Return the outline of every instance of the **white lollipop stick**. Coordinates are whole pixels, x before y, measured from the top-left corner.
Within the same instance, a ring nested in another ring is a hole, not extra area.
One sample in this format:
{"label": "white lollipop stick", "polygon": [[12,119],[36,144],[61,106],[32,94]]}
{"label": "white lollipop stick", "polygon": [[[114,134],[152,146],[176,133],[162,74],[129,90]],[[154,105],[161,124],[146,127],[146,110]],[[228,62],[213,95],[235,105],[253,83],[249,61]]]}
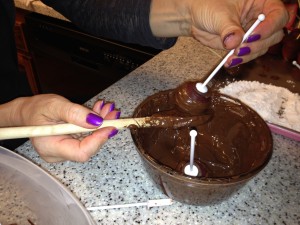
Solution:
{"label": "white lollipop stick", "polygon": [[172,199],[159,199],[157,200],[149,200],[146,202],[136,203],[126,204],[114,205],[100,206],[92,207],[88,207],[87,210],[92,211],[99,210],[110,209],[123,208],[134,207],[147,206],[147,208],[149,208],[159,206],[165,206],[172,205],[173,203]]}
{"label": "white lollipop stick", "polygon": [[197,131],[195,130],[191,130],[190,133],[191,139],[190,156],[190,164],[186,166],[184,170],[185,174],[192,176],[197,176],[198,174],[198,169],[194,164],[194,159],[195,143],[195,138],[197,135]]}
{"label": "white lollipop stick", "polygon": [[292,64],[298,68],[299,69],[300,69],[300,65],[295,61],[293,61]]}
{"label": "white lollipop stick", "polygon": [[[202,93],[206,93],[207,91],[206,85],[208,84],[208,83],[215,75],[221,68],[225,63],[230,56],[234,53],[235,49],[232,49],[224,58],[220,63],[209,76],[204,82],[205,83],[197,83],[196,86],[197,90]],[[243,43],[254,30],[260,23],[261,22],[265,19],[265,15],[264,14],[260,14],[258,17],[258,18],[250,28],[244,35],[241,43]]]}

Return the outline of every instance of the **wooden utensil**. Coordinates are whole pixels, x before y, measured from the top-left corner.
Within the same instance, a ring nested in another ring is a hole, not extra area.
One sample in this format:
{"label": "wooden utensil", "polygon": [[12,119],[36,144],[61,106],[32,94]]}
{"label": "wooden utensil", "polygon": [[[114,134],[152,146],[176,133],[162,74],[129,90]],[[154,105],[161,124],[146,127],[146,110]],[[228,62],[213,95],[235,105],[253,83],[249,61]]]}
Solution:
{"label": "wooden utensil", "polygon": [[106,127],[114,127],[118,129],[133,127],[139,128],[146,127],[170,127],[177,128],[185,126],[196,126],[204,123],[211,119],[212,115],[200,115],[202,116],[180,117],[153,117],[131,118],[126,118],[114,120],[104,120],[102,125],[94,129],[89,129],[85,128],[72,124],[62,124],[46,125],[34,126],[12,127],[0,128],[0,140],[7,139],[28,138],[33,137],[48,136],[70,134],[83,133],[90,132]]}

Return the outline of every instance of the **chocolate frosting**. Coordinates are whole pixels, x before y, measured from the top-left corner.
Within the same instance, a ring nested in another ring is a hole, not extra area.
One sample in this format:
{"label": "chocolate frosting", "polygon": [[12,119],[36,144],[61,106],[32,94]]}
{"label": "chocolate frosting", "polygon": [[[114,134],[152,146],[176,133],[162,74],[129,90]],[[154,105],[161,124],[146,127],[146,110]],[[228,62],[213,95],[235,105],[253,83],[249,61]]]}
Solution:
{"label": "chocolate frosting", "polygon": [[[156,127],[167,128],[171,128],[175,129],[183,127],[188,127],[197,126],[205,123],[209,121],[213,117],[213,113],[210,111],[208,111],[204,114],[200,115],[196,116],[196,115],[192,116],[188,116],[180,117],[171,115],[167,115],[168,113],[166,112],[163,117],[159,114],[155,114],[150,117],[145,118],[145,125],[139,126],[142,127]],[[133,125],[132,124],[130,128],[138,128],[138,126]]]}
{"label": "chocolate frosting", "polygon": [[[189,107],[191,105],[191,114],[211,113],[214,117],[205,123],[194,126],[187,126],[175,129],[174,127],[166,128],[146,128],[132,129],[132,134],[139,150],[142,154],[146,154],[152,157],[158,164],[171,169],[176,172],[185,176],[183,172],[185,166],[189,163],[190,147],[190,139],[189,132],[191,128],[197,129],[198,134],[196,138],[195,155],[195,164],[201,171],[197,178],[202,180],[215,178],[220,179],[225,178],[236,179],[243,175],[259,168],[270,158],[272,150],[272,138],[269,130],[266,124],[257,113],[239,101],[228,96],[219,93],[215,91],[210,92],[208,96],[200,96],[200,101],[187,101],[183,104],[178,106],[180,103],[178,96],[182,99],[189,99],[193,94],[190,90],[196,84],[193,82],[187,82],[176,89],[167,91],[161,92],[149,97],[135,110],[134,117],[149,116],[190,116]],[[197,102],[200,109],[195,108]]]}

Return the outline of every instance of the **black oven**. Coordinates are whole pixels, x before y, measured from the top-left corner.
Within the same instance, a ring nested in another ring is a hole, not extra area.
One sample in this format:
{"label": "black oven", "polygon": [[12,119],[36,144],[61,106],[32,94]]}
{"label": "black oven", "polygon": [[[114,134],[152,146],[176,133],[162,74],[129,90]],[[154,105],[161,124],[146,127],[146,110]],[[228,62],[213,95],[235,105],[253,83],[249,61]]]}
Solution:
{"label": "black oven", "polygon": [[35,80],[39,93],[56,93],[62,95],[75,102],[82,103],[86,101],[112,84],[160,52],[161,50],[135,45],[127,44],[103,38],[95,37],[84,32],[79,29],[70,22],[61,20],[35,13],[30,13],[25,19],[27,38],[33,58],[33,62],[35,70]]}

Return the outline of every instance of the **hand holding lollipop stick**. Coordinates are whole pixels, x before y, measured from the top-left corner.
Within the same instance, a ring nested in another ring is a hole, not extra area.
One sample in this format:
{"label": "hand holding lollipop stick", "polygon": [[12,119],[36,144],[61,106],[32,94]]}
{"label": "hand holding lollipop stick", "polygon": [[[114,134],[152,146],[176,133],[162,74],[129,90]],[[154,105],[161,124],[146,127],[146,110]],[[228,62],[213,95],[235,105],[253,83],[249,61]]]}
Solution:
{"label": "hand holding lollipop stick", "polygon": [[[209,76],[204,82],[205,83],[197,83],[196,86],[197,90],[202,93],[206,93],[208,91],[206,86],[208,83],[215,75],[221,68],[225,63],[230,56],[234,53],[235,49],[232,49],[224,58],[220,63]],[[243,43],[254,30],[260,23],[261,22],[265,19],[265,15],[264,14],[260,14],[258,17],[258,18],[250,28],[245,34],[243,38],[241,43]]]}

